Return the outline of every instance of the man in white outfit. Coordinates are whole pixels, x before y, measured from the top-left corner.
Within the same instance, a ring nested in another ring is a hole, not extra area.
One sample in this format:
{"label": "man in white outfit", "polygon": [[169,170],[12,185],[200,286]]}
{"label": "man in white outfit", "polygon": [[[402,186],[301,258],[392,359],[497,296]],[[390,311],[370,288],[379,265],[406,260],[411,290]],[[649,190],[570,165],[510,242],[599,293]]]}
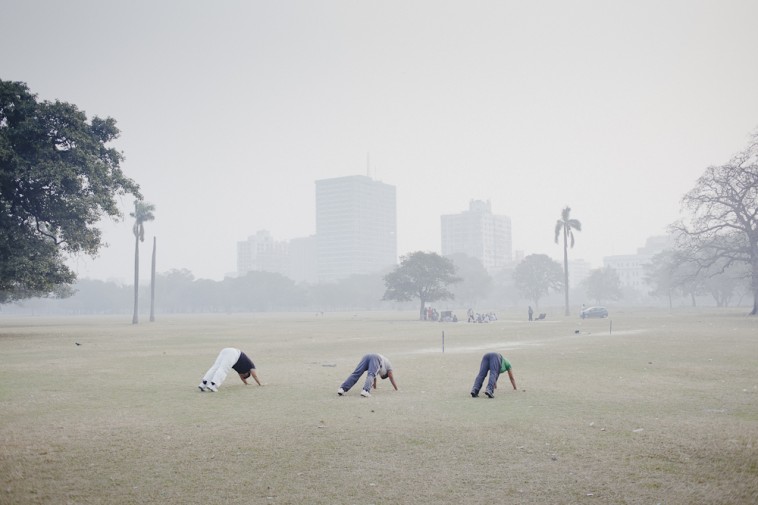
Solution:
{"label": "man in white outfit", "polygon": [[205,391],[216,392],[225,379],[228,373],[233,369],[237,372],[244,384],[248,385],[247,379],[252,377],[260,387],[262,385],[257,376],[255,366],[251,359],[241,350],[234,348],[224,348],[220,352],[214,363],[204,376],[198,387],[201,392]]}

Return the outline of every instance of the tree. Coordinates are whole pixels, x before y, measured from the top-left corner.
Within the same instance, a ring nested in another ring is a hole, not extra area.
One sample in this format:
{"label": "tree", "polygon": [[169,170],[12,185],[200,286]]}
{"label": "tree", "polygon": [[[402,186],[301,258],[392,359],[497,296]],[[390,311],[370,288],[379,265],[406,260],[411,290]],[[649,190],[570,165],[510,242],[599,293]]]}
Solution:
{"label": "tree", "polygon": [[568,245],[570,240],[570,247],[573,248],[575,242],[573,230],[581,231],[581,222],[575,219],[570,218],[571,207],[566,207],[562,210],[561,219],[557,220],[555,227],[555,242],[558,243],[561,234],[563,238],[564,274],[565,308],[565,314],[567,317],[570,313],[569,304],[569,283],[568,260]]}
{"label": "tree", "polygon": [[470,256],[461,253],[457,253],[449,256],[455,267],[457,275],[461,278],[461,282],[457,283],[452,290],[456,300],[468,306],[473,306],[482,299],[487,297],[491,291],[493,283],[492,278],[479,260]]}
{"label": "tree", "polygon": [[718,307],[728,307],[735,295],[742,291],[747,283],[745,279],[749,279],[748,265],[744,264],[736,264],[723,269],[717,265],[716,268],[719,272],[715,275],[708,275],[703,284],[703,290],[712,296]]}
{"label": "tree", "polygon": [[75,282],[76,276],[64,263],[68,255],[83,254],[95,256],[102,245],[101,231],[95,226],[104,215],[118,220],[123,217],[117,206],[116,196],[128,194],[140,196],[138,185],[123,175],[119,166],[123,155],[107,145],[118,137],[119,132],[114,119],[93,117],[91,121],[74,105],[63,102],[38,102],[25,83],[0,80],[0,303],[38,296],[45,296]]}
{"label": "tree", "polygon": [[618,300],[622,297],[621,282],[617,272],[613,268],[607,267],[593,270],[584,282],[585,283],[588,296],[598,304],[602,304],[609,300]]}
{"label": "tree", "polygon": [[135,252],[134,275],[134,307],[132,324],[138,324],[139,276],[139,242],[144,241],[144,223],[154,219],[153,211],[155,210],[155,206],[138,199],[134,201],[135,211],[129,214],[135,221],[132,231],[135,237]]}
{"label": "tree", "polygon": [[513,275],[515,267],[505,268],[494,274],[492,278],[493,286],[491,296],[496,305],[503,303],[514,307],[518,306],[521,297],[518,288],[516,287]]}
{"label": "tree", "polygon": [[263,271],[251,271],[241,277],[224,279],[223,284],[227,298],[226,311],[252,311],[290,310],[297,307],[302,307],[305,302],[305,293],[290,279],[279,273]]}
{"label": "tree", "polygon": [[188,269],[173,269],[161,274],[157,274],[156,292],[159,310],[164,313],[192,312],[195,308],[192,299],[193,283],[195,279],[194,275]]}
{"label": "tree", "polygon": [[669,250],[665,250],[653,256],[649,264],[645,264],[645,273],[646,281],[652,288],[649,294],[653,296],[667,297],[669,304],[669,308],[673,308],[673,298],[679,291],[681,284],[677,269],[679,263],[676,251]]}
{"label": "tree", "polygon": [[336,283],[337,292],[343,308],[369,310],[380,307],[382,303],[377,294],[382,292],[383,284],[383,276],[378,273],[374,274],[366,274],[360,275],[356,274],[340,280]]}
{"label": "tree", "polygon": [[453,299],[454,295],[447,289],[448,285],[458,283],[461,279],[455,276],[456,272],[454,264],[450,260],[435,253],[426,253],[420,251],[401,257],[401,263],[395,269],[384,277],[386,290],[382,300],[409,301],[417,297],[420,301],[419,320],[423,319],[424,310],[426,303],[440,300]]}
{"label": "tree", "polygon": [[523,297],[535,303],[535,307],[539,310],[539,300],[548,294],[551,290],[558,291],[563,288],[562,279],[562,273],[560,264],[543,254],[533,254],[526,257],[518,264],[513,273],[513,279],[519,292],[521,293]]}
{"label": "tree", "polygon": [[682,197],[682,208],[689,215],[671,226],[677,234],[677,249],[689,257],[699,270],[707,270],[718,264],[724,269],[741,264],[748,265],[753,295],[753,306],[750,315],[758,315],[758,133],[754,133],[746,149],[736,155],[725,165],[708,167],[705,172],[697,181],[695,187]]}
{"label": "tree", "polygon": [[707,268],[701,267],[700,260],[676,250],[665,250],[652,258],[651,262],[646,268],[646,277],[649,284],[655,288],[650,294],[668,296],[669,300],[669,307],[672,307],[672,295],[677,294],[690,297],[694,307],[696,295],[708,294],[712,296],[718,307],[727,307],[735,295],[741,293],[745,287],[749,287],[749,266],[745,263],[726,265],[724,260],[718,260],[714,262]]}
{"label": "tree", "polygon": [[151,288],[150,293],[151,297],[150,302],[150,316],[149,320],[154,323],[155,319],[155,294],[156,272],[156,254],[157,240],[154,236],[152,253],[151,270]]}

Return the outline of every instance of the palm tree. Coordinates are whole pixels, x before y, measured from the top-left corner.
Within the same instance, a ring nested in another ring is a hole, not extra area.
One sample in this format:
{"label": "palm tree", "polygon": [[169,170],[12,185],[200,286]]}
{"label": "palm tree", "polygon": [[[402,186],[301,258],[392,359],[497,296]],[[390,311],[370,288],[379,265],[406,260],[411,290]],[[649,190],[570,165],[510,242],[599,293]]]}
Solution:
{"label": "palm tree", "polygon": [[150,321],[153,322],[155,321],[154,310],[155,306],[154,301],[155,296],[156,266],[156,238],[154,235],[152,255],[151,272],[151,290],[150,313]]}
{"label": "palm tree", "polygon": [[135,259],[134,282],[134,310],[132,324],[138,324],[138,303],[139,281],[139,242],[144,240],[144,223],[154,219],[153,211],[155,210],[155,205],[139,200],[135,200],[135,211],[129,215],[135,219],[133,227],[133,233],[135,237]]}
{"label": "palm tree", "polygon": [[568,245],[570,239],[570,246],[573,248],[575,242],[574,237],[573,230],[581,231],[581,222],[575,219],[570,218],[571,207],[567,207],[562,210],[561,219],[557,220],[555,227],[555,242],[558,243],[560,234],[564,235],[563,236],[564,264],[564,278],[565,300],[565,315],[569,316],[569,284],[568,261]]}

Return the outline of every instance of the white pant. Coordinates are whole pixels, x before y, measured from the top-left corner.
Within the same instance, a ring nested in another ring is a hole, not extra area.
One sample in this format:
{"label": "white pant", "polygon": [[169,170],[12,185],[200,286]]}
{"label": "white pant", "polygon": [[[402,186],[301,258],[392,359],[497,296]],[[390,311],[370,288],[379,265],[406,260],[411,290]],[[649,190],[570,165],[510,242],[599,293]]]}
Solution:
{"label": "white pant", "polygon": [[217,387],[222,384],[232,367],[238,360],[241,354],[240,349],[230,348],[222,349],[211,368],[206,373],[203,378],[203,382],[214,383]]}

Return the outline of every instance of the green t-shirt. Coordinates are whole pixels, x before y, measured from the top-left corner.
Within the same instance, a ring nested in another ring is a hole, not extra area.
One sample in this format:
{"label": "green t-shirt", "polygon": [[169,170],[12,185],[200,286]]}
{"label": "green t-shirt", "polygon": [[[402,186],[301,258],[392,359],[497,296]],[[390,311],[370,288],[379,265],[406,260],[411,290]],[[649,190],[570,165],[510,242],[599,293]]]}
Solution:
{"label": "green t-shirt", "polygon": [[500,373],[504,373],[512,368],[512,366],[508,360],[501,355],[500,356],[501,363],[500,366]]}

